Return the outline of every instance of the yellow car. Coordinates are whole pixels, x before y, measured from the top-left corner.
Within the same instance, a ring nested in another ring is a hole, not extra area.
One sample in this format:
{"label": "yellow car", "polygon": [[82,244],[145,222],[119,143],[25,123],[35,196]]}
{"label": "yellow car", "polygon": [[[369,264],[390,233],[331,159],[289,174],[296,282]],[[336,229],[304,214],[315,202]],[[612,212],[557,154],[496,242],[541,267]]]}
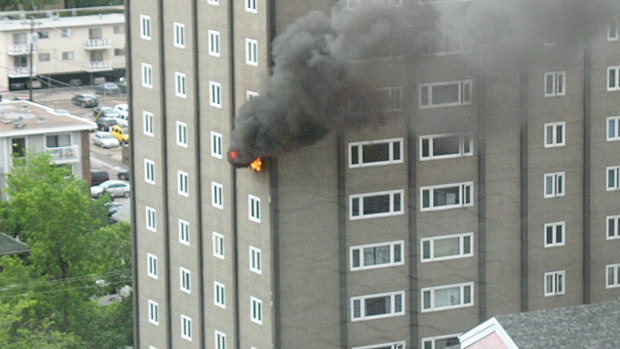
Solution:
{"label": "yellow car", "polygon": [[122,144],[128,144],[129,136],[129,135],[126,130],[122,127],[118,125],[113,125],[110,131],[110,133]]}

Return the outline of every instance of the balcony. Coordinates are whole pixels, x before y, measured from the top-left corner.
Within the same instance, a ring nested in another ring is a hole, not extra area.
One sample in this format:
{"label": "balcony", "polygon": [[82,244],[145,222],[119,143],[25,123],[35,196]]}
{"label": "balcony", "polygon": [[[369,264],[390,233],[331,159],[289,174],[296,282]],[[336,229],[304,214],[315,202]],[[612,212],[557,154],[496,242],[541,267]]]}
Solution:
{"label": "balcony", "polygon": [[92,62],[88,62],[86,69],[87,73],[88,72],[111,71],[113,69],[112,66],[112,62],[110,61],[90,61]]}
{"label": "balcony", "polygon": [[73,146],[58,147],[46,148],[46,151],[51,155],[53,163],[60,164],[74,162],[78,162],[80,157],[79,156],[79,149],[78,145],[71,145]]}
{"label": "balcony", "polygon": [[[30,52],[30,45],[25,43],[23,44],[16,44],[8,45],[7,50],[8,55],[13,56],[28,55]],[[37,50],[36,49],[32,51],[34,52],[33,53]]]}
{"label": "balcony", "polygon": [[[12,67],[8,68],[8,76],[11,78],[18,78],[29,77],[30,73],[30,67],[26,66],[19,66],[15,67]],[[32,75],[35,76],[36,74],[36,67],[32,67]]]}
{"label": "balcony", "polygon": [[111,47],[111,44],[110,39],[106,38],[98,38],[96,39],[91,39],[87,40],[84,46],[85,50],[98,50],[107,49]]}

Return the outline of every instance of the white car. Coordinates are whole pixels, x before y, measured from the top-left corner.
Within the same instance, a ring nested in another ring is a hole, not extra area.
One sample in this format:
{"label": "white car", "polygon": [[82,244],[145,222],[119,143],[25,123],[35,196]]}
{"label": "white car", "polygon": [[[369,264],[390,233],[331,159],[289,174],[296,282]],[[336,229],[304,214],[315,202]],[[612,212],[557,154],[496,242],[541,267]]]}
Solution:
{"label": "white car", "polygon": [[117,124],[123,127],[128,127],[129,116],[128,111],[128,105],[126,104],[118,104],[114,106],[114,110],[118,112],[121,115],[114,118],[117,120]]}
{"label": "white car", "polygon": [[123,181],[117,180],[108,180],[96,186],[90,187],[91,197],[98,197],[106,193],[110,193],[112,197],[124,197],[126,198],[130,196],[130,184]]}
{"label": "white car", "polygon": [[128,112],[128,104],[118,104],[114,106],[114,109],[122,115],[127,116]]}
{"label": "white car", "polygon": [[108,149],[112,148],[117,147],[120,145],[119,141],[108,132],[95,132],[92,139],[93,143],[94,144],[99,146],[103,148],[108,148]]}

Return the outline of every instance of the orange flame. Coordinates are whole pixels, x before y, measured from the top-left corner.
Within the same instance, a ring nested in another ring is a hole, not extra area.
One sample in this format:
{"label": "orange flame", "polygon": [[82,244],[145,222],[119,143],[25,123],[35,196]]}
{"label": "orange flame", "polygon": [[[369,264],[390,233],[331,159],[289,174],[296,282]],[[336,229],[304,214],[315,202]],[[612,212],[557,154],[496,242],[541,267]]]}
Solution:
{"label": "orange flame", "polygon": [[262,162],[261,158],[258,158],[255,160],[249,165],[251,169],[258,172],[261,171],[262,166]]}

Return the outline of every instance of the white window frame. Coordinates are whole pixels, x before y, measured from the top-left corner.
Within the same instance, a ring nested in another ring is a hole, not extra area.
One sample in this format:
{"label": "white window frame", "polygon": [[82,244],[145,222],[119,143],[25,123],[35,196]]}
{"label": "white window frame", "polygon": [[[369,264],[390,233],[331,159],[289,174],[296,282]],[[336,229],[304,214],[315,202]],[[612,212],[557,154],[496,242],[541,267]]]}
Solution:
{"label": "white window frame", "polygon": [[258,41],[254,39],[245,38],[245,63],[248,65],[254,66],[258,66]]}
{"label": "white window frame", "polygon": [[189,317],[185,315],[181,314],[180,317],[180,330],[181,338],[191,342],[192,340],[192,319]]}
{"label": "white window frame", "polygon": [[[615,215],[613,216],[607,216],[606,219],[606,240],[620,239],[620,215]],[[611,225],[613,225],[613,231],[610,230]]]}
{"label": "white window frame", "polygon": [[146,111],[143,111],[143,133],[148,136],[153,137],[154,137],[154,114],[150,112]]}
{"label": "white window frame", "polygon": [[248,195],[248,218],[249,220],[254,222],[259,223],[261,222],[261,211],[260,198],[256,196],[252,195]]}
{"label": "white window frame", "polygon": [[[544,240],[544,247],[546,248],[560,246],[564,246],[566,238],[566,224],[563,220],[562,222],[558,222],[548,223],[544,224],[544,232],[543,236]],[[560,229],[559,233],[561,237],[561,241],[558,241],[558,229]],[[549,235],[551,238],[551,242],[549,242]]]}
{"label": "white window frame", "polygon": [[609,66],[611,67],[607,67],[607,91],[616,91],[620,90],[620,66]]}
{"label": "white window frame", "polygon": [[405,349],[406,347],[406,342],[404,341],[400,341],[402,342],[398,342],[384,343],[375,345],[359,347],[354,347],[351,349]]}
{"label": "white window frame", "polygon": [[213,249],[213,253],[214,257],[221,259],[225,258],[225,244],[224,236],[221,234],[214,232],[212,234]]}
{"label": "white window frame", "polygon": [[186,74],[181,73],[179,72],[175,72],[175,95],[178,97],[183,98],[187,98],[187,81]]}
{"label": "white window frame", "polygon": [[[441,82],[421,84],[419,86],[419,103],[420,109],[433,108],[467,105],[472,103],[472,87],[473,83],[472,80],[461,80],[457,81]],[[451,85],[458,85],[458,99],[456,102],[444,103],[433,103],[433,87],[448,86]],[[427,102],[423,100],[424,93],[422,91],[427,89],[426,94],[428,98]]]}
{"label": "white window frame", "polygon": [[[440,134],[420,136],[419,140],[420,154],[420,161],[424,161],[441,159],[456,158],[460,157],[473,156],[473,137],[471,133],[448,133],[446,134]],[[458,153],[454,153],[441,155],[435,155],[435,143],[441,139],[450,138],[455,138],[459,137],[459,149]],[[424,154],[426,149],[429,154]]]}
{"label": "white window frame", "polygon": [[620,190],[620,166],[611,166],[606,168],[606,191],[615,191]]}
{"label": "white window frame", "polygon": [[148,302],[148,322],[154,325],[159,326],[159,305],[158,303],[154,301],[149,299]]}
{"label": "white window frame", "polygon": [[613,17],[608,20],[608,24],[607,39],[609,41],[617,41],[619,38],[619,20],[617,17]]}
{"label": "white window frame", "polygon": [[173,25],[173,38],[174,46],[177,47],[181,48],[185,48],[185,28],[184,24],[176,22],[174,22]]}
{"label": "white window frame", "polygon": [[223,203],[223,185],[219,183],[213,182],[211,182],[211,202],[212,206],[218,209],[222,209],[224,208]]}
{"label": "white window frame", "polygon": [[223,134],[212,131],[210,132],[211,144],[211,156],[216,157],[214,158],[222,159],[223,157],[222,144],[222,135]]}
{"label": "white window frame", "polygon": [[[387,165],[403,163],[403,158],[404,152],[403,148],[404,142],[403,138],[395,138],[391,139],[385,139],[368,141],[352,142],[348,144],[349,154],[349,168],[355,168]],[[364,146],[372,147],[372,146],[387,144],[388,148],[387,160],[382,161],[364,162]]]}
{"label": "white window frame", "polygon": [[178,219],[178,223],[179,243],[180,243],[187,246],[190,246],[190,223],[187,221],[180,219]]}
{"label": "white window frame", "polygon": [[[67,29],[61,29],[61,37],[64,38],[68,38],[73,37],[73,34],[72,29],[65,28]],[[141,28],[141,37],[143,32],[142,27]],[[141,17],[143,16],[142,14]],[[150,37],[149,38],[150,40]]]}
{"label": "white window frame", "polygon": [[[436,341],[454,338],[458,341],[458,336],[461,334],[459,333],[455,334],[445,335],[440,336],[422,338],[422,343],[421,349],[436,349],[437,343],[436,345]],[[429,346],[426,345],[429,344]]]}
{"label": "white window frame", "polygon": [[566,290],[566,274],[564,270],[556,271],[544,273],[544,296],[547,297],[553,296],[564,295]]}
{"label": "white window frame", "polygon": [[209,98],[210,106],[218,108],[222,108],[222,96],[221,91],[222,93],[221,84],[213,81],[209,81]]}
{"label": "white window frame", "polygon": [[[465,233],[446,235],[424,238],[420,239],[420,255],[421,263],[457,259],[473,257],[474,253],[474,233],[472,232]],[[454,240],[454,239],[458,240],[458,250],[457,254],[437,257],[435,255],[435,242],[449,240]],[[428,250],[429,256],[426,257],[425,249],[425,244],[428,244]]]}
{"label": "white window frame", "polygon": [[213,285],[215,286],[213,287],[214,293],[214,305],[224,309],[226,308],[226,296],[225,285],[219,282],[215,281],[214,281]]}
{"label": "white window frame", "polygon": [[[350,220],[366,219],[391,216],[404,214],[404,207],[405,203],[404,190],[401,189],[397,190],[377,192],[349,195],[349,216]],[[364,214],[364,201],[366,198],[379,197],[382,196],[389,196],[389,206],[388,210],[384,212]]]}
{"label": "white window frame", "polygon": [[[473,206],[474,200],[474,182],[464,182],[462,183],[454,183],[439,185],[420,187],[420,211],[430,211],[450,209]],[[458,203],[436,206],[434,199],[434,191],[447,188],[458,188]],[[428,195],[428,207],[425,207],[424,202],[425,195]],[[428,191],[428,194],[424,193]]]}
{"label": "white window frame", "polygon": [[611,117],[607,117],[607,137],[607,141],[619,141],[620,139],[620,116],[609,116]]}
{"label": "white window frame", "polygon": [[257,13],[257,0],[244,0],[245,4],[245,11],[248,12],[253,13]]}
{"label": "white window frame", "polygon": [[158,279],[158,257],[150,253],[147,253],[147,276],[148,276],[154,279]]}
{"label": "white window frame", "polygon": [[189,196],[189,176],[187,172],[182,171],[178,170],[177,173],[177,191],[179,195],[187,197]]}
{"label": "white window frame", "polygon": [[[395,241],[380,243],[352,246],[350,248],[350,270],[353,271],[383,268],[401,265],[404,265],[405,254],[404,245],[404,240]],[[379,247],[388,248],[389,250],[389,261],[385,263],[366,264],[366,251],[373,252]],[[399,256],[395,251],[400,250]]]}
{"label": "white window frame", "polygon": [[181,291],[188,294],[191,294],[191,271],[185,268],[181,267],[179,269],[180,282],[179,286]]}
{"label": "white window frame", "polygon": [[251,101],[255,99],[259,96],[259,93],[254,91],[248,90],[246,90],[246,101]]}
{"label": "white window frame", "polygon": [[154,161],[148,159],[144,159],[145,171],[145,182],[149,184],[155,184],[155,165]]}
{"label": "white window frame", "polygon": [[249,246],[249,270],[257,274],[262,274],[262,254],[261,250],[253,246]]}
{"label": "white window frame", "polygon": [[[393,292],[360,296],[350,298],[350,314],[352,322],[369,320],[392,317],[405,315],[405,291],[396,291],[398,292]],[[378,298],[389,299],[390,304],[389,311],[383,314],[373,315],[366,315],[366,305],[365,301],[371,299],[376,299]]]}
{"label": "white window frame", "polygon": [[615,288],[619,288],[620,286],[620,264],[609,264],[611,265],[606,265],[605,270],[606,268],[605,279],[606,289]]}
{"label": "white window frame", "polygon": [[182,147],[187,148],[188,146],[188,128],[187,123],[178,121],[176,123],[176,144]]}
{"label": "white window frame", "polygon": [[147,40],[151,40],[151,20],[150,16],[144,15],[140,15],[140,30],[141,38]]}
{"label": "white window frame", "polygon": [[151,64],[143,63],[141,64],[142,80],[142,86],[148,88],[153,88],[153,67]]}
{"label": "white window frame", "polygon": [[[561,147],[565,146],[566,128],[566,122],[555,122],[553,123],[544,123],[544,147],[547,148],[557,147]],[[560,140],[557,140],[559,136]]]}
{"label": "white window frame", "polygon": [[145,207],[146,225],[146,229],[153,232],[156,232],[157,230],[156,210],[151,207],[147,206]]}
{"label": "white window frame", "polygon": [[207,4],[217,6],[219,5],[219,0],[207,0]]}
{"label": "white window frame", "polygon": [[565,197],[565,185],[566,179],[565,172],[557,172],[553,173],[548,173],[544,174],[544,198],[548,198]]}
{"label": "white window frame", "polygon": [[221,52],[220,37],[220,31],[208,30],[208,54],[215,57],[220,57]]}
{"label": "white window frame", "polygon": [[[422,288],[420,293],[421,297],[421,312],[433,312],[453,309],[474,306],[474,282],[469,282],[467,283],[457,284],[438,286],[434,287]],[[436,297],[435,292],[447,289],[458,289],[459,293],[460,303],[446,306],[436,306]],[[426,308],[425,297],[428,293],[429,296],[430,306]],[[469,289],[469,296],[467,297],[466,292]],[[470,302],[465,302],[468,297]]]}
{"label": "white window frame", "polygon": [[547,97],[566,96],[566,71],[557,71],[555,72],[546,72],[544,75],[544,96]]}
{"label": "white window frame", "polygon": [[214,342],[215,347],[213,348],[218,349],[226,349],[226,335],[222,332],[215,330],[214,331],[214,338],[215,344]]}
{"label": "white window frame", "polygon": [[62,59],[66,61],[69,60],[74,60],[74,52],[72,51],[64,51],[66,52],[62,52]]}
{"label": "white window frame", "polygon": [[263,321],[263,311],[262,300],[259,299],[251,296],[250,299],[250,317],[251,321],[260,325],[262,325]]}

